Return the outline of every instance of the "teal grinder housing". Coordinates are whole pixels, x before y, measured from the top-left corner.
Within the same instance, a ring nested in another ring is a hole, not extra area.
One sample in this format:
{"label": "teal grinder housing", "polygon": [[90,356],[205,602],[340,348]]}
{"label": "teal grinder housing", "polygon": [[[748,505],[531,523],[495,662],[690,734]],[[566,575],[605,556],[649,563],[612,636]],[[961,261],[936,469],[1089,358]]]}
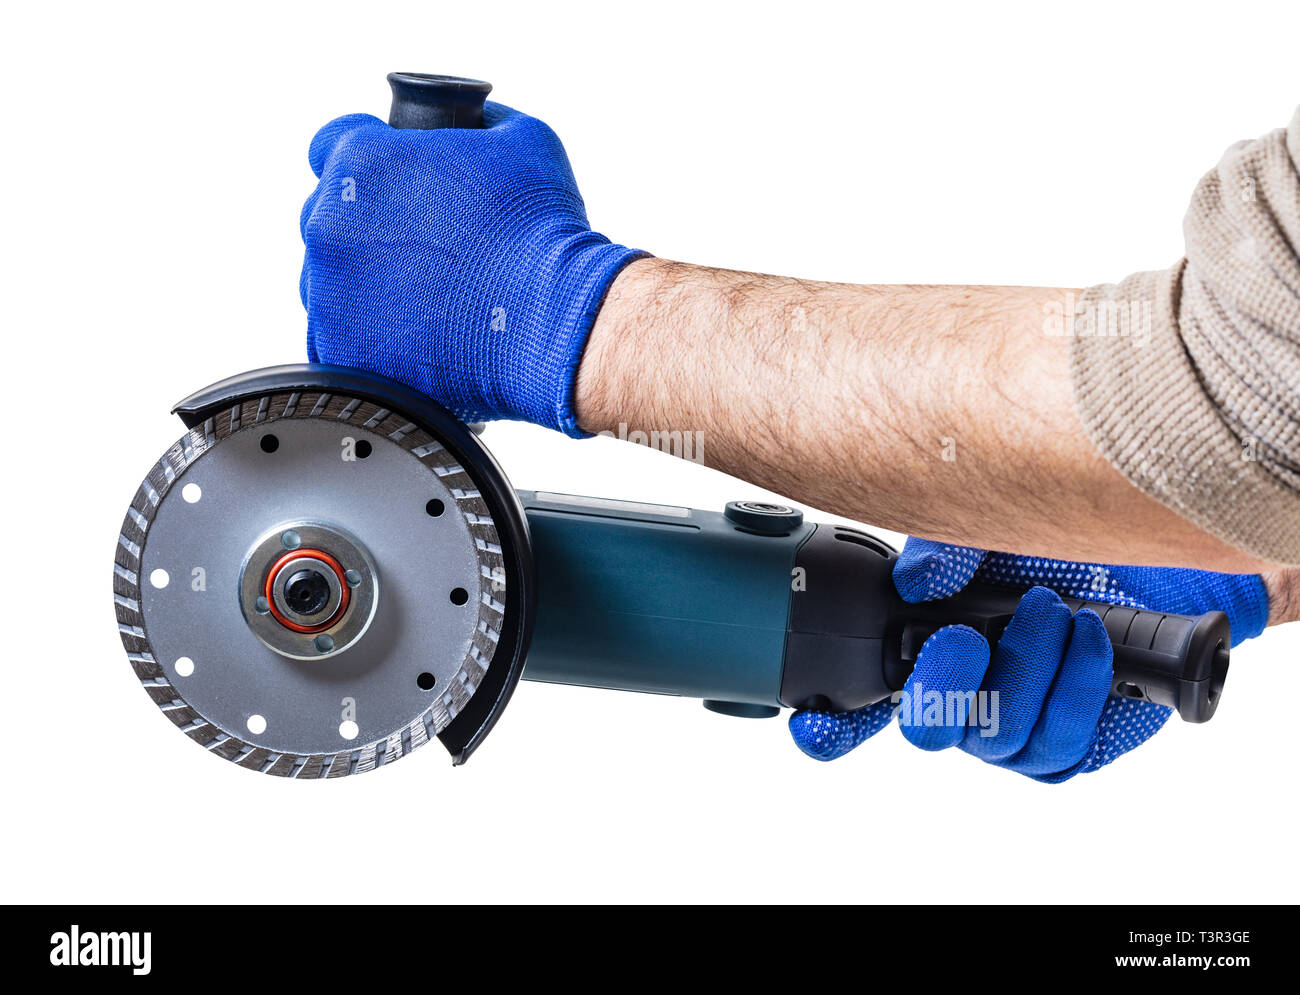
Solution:
{"label": "teal grinder housing", "polygon": [[[721,512],[520,490],[531,539],[537,575],[537,617],[523,675],[524,679],[698,697],[715,712],[748,717],[774,716],[782,707],[852,710],[885,699],[902,689],[925,639],[943,625],[964,623],[995,643],[1015,612],[1022,592],[975,582],[954,597],[916,605],[901,601],[891,580],[896,551],[876,536],[850,527],[809,524],[795,509],[771,504],[733,501]],[[1065,598],[1072,611],[1087,605],[1101,616],[1114,646],[1113,694],[1170,705],[1187,721],[1202,722],[1213,714],[1226,676],[1229,635],[1226,617],[1217,612],[1194,618]]]}

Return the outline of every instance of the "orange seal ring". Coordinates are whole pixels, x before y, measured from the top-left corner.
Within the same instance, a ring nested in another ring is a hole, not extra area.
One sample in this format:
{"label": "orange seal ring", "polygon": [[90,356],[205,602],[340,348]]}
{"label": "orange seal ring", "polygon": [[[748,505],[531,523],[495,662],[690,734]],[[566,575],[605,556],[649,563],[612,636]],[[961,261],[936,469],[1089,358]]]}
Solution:
{"label": "orange seal ring", "polygon": [[[287,552],[274,562],[268,572],[264,587],[264,594],[271,614],[280,624],[294,631],[306,634],[319,632],[329,627],[346,611],[350,598],[350,589],[343,568],[335,558],[321,550],[306,548],[301,548]],[[287,618],[276,604],[273,592],[274,582],[284,568],[294,561],[303,558],[315,559],[325,563],[334,571],[341,591],[339,604],[325,621],[313,625],[302,625]]]}

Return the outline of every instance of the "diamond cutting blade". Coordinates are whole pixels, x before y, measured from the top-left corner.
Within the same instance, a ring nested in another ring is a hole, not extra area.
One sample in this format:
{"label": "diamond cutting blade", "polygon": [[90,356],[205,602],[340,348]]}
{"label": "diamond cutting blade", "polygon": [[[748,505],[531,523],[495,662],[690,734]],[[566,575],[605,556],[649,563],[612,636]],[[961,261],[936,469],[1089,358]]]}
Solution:
{"label": "diamond cutting blade", "polygon": [[177,727],[208,751],[246,768],[288,777],[327,778],[362,772],[400,758],[438,734],[464,709],[492,665],[505,612],[507,572],[492,512],[466,469],[430,432],[401,414],[359,397],[304,390],[268,394],[227,407],[184,435],[148,473],[125,516],[115,558],[114,594],[121,637],[137,677],[151,698]]}

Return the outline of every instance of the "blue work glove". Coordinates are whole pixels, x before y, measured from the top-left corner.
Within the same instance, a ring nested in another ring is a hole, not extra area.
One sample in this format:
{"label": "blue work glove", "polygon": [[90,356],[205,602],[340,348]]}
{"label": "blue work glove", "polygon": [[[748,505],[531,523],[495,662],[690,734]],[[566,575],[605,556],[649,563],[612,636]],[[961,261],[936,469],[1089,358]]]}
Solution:
{"label": "blue work glove", "polygon": [[485,105],[485,129],[398,130],[369,115],[349,115],[330,122],[313,138],[308,158],[320,182],[304,207],[300,223],[306,251],[300,290],[308,316],[308,351],[310,360],[360,368],[398,379],[438,401],[464,420],[523,419],[581,437],[573,409],[574,380],[586,341],[607,289],[623,266],[641,255],[592,231],[567,156],[557,136],[542,122],[495,103]]}
{"label": "blue work glove", "polygon": [[[973,579],[1005,586],[1029,588],[993,653],[985,639],[967,626],[955,625],[940,630],[926,641],[905,687],[908,699],[931,692],[997,691],[998,712],[995,735],[980,735],[993,726],[972,712],[947,726],[908,722],[917,715],[916,705],[898,718],[905,737],[921,749],[936,750],[956,746],[987,762],[1051,783],[1098,769],[1142,743],[1161,728],[1173,710],[1151,703],[1108,696],[1113,678],[1111,645],[1098,615],[1086,609],[1072,617],[1059,595],[1188,615],[1220,610],[1229,616],[1233,645],[1262,633],[1268,618],[1268,598],[1261,577],[1191,570],[1076,563],[971,549],[911,538],[898,558],[893,573],[895,586],[905,601],[918,602],[951,596]],[[790,719],[790,731],[801,750],[818,760],[836,760],[889,724],[896,707],[887,701],[850,713],[796,712]]]}

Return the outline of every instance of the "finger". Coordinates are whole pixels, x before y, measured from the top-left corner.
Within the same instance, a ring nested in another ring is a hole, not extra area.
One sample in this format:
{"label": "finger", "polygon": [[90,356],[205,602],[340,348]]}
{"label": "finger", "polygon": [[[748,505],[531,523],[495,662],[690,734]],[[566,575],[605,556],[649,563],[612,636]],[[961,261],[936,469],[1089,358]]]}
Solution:
{"label": "finger", "polygon": [[1002,764],[1023,749],[1041,713],[1046,697],[1062,661],[1072,628],[1071,612],[1056,594],[1044,587],[1033,587],[1023,596],[994,653],[982,689],[988,692],[988,713],[994,720],[967,737],[962,744],[963,749],[989,763]]}
{"label": "finger", "polygon": [[836,713],[820,711],[797,711],[789,718],[789,730],[796,744],[806,755],[821,761],[831,761],[845,755],[889,724],[893,708],[888,700],[852,712]]}
{"label": "finger", "polygon": [[1059,776],[1075,769],[1090,752],[1098,738],[1098,725],[1110,691],[1113,676],[1111,643],[1100,617],[1087,608],[1075,614],[1070,640],[1059,670],[1045,701],[1041,714],[1023,750],[1005,765],[1030,777]]}
{"label": "finger", "polygon": [[1016,587],[1043,586],[1063,596],[1086,598],[1097,594],[1099,582],[1104,583],[1109,579],[1109,568],[1100,564],[1065,561],[1041,557],[1030,557],[1000,552],[989,553],[981,565],[978,574],[980,580],[1003,586]]}
{"label": "finger", "polygon": [[926,640],[903,690],[898,709],[900,729],[909,742],[921,749],[935,751],[959,745],[967,733],[969,715],[989,664],[990,652],[988,643],[978,632],[964,625],[952,625],[939,630]]}
{"label": "finger", "polygon": [[326,162],[330,154],[345,137],[361,128],[374,126],[389,127],[382,121],[370,114],[351,114],[334,119],[322,127],[312,139],[309,149],[309,162],[314,173],[319,179],[322,175]]}
{"label": "finger", "polygon": [[[1161,588],[1146,595],[1146,600],[1152,608],[1187,615],[1198,615],[1211,611],[1224,611],[1229,617],[1232,646],[1260,635],[1267,626],[1270,608],[1268,592],[1262,577],[1257,574],[1222,574],[1196,570],[1147,568],[1149,572],[1142,579],[1148,587],[1160,582]],[[1144,568],[1128,568],[1134,573]]]}
{"label": "finger", "polygon": [[[1171,708],[1149,702],[1110,696],[1106,700],[1098,727],[1098,738],[1095,746],[1076,771],[1072,771],[1066,776],[1094,771],[1108,764],[1143,743],[1161,729],[1173,712]],[[1065,780],[1064,776],[1052,780]]]}
{"label": "finger", "polygon": [[[317,183],[317,186],[306,200],[300,214],[300,235],[305,243],[307,236],[307,227],[319,199],[321,185]],[[304,305],[307,299],[304,296]]]}
{"label": "finger", "polygon": [[893,568],[893,578],[895,586],[903,600],[913,603],[947,597],[962,589],[971,579],[986,554],[985,550],[958,546],[912,537],[907,541]]}

